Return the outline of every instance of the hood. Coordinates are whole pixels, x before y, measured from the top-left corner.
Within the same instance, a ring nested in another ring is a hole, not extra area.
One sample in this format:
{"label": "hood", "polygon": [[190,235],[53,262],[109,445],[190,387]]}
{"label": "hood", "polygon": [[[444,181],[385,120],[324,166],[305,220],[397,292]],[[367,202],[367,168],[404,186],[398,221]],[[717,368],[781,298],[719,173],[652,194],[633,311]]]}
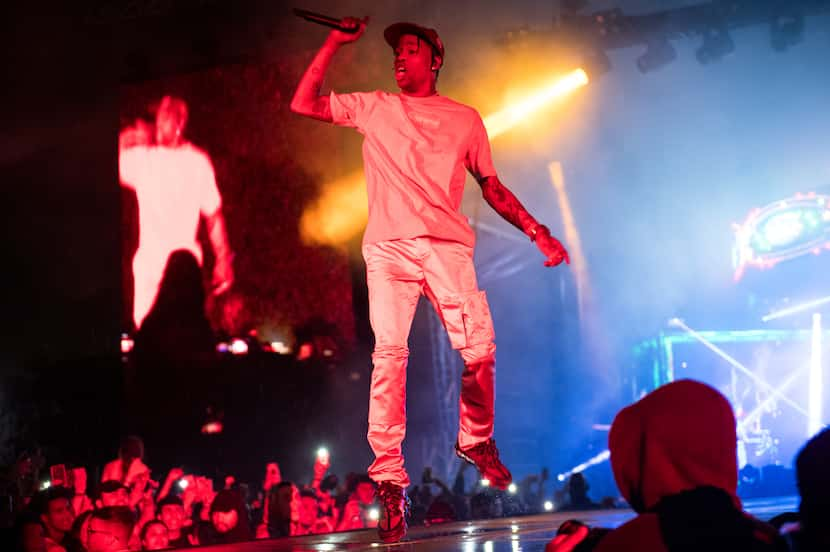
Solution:
{"label": "hood", "polygon": [[651,510],[662,498],[704,486],[716,487],[734,496],[737,488],[736,425],[730,404],[723,395],[708,385],[692,380],[679,380],[659,388],[636,403],[623,409],[615,418],[609,434],[610,458],[615,479],[620,491],[635,511],[641,512]]}

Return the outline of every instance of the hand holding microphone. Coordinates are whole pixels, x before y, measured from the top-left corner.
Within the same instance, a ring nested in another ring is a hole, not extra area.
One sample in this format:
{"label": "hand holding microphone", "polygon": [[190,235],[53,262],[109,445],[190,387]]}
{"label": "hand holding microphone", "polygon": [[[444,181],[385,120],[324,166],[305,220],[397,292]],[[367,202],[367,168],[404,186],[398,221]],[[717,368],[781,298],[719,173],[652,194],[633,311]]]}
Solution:
{"label": "hand holding microphone", "polygon": [[304,19],[307,21],[330,27],[334,29],[329,35],[332,40],[339,44],[344,44],[356,41],[363,35],[370,17],[357,18],[353,17],[347,17],[339,19],[305,10],[295,8],[293,11],[295,15]]}

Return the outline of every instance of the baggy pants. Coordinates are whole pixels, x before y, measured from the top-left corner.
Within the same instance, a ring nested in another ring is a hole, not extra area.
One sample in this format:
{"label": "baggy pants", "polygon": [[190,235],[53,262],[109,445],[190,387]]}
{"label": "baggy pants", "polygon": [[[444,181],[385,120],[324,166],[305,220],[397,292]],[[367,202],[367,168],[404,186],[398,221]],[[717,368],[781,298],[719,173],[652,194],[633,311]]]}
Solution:
{"label": "baggy pants", "polygon": [[407,342],[419,296],[423,293],[433,304],[448,334],[452,347],[460,352],[465,364],[461,383],[458,442],[461,448],[467,448],[492,437],[494,414],[495,352],[493,325],[485,293],[478,289],[473,262],[473,249],[460,243],[421,237],[363,245],[363,254],[367,267],[370,319],[375,338],[368,424],[368,440],[376,458],[367,473],[376,482],[388,481],[406,488],[410,481],[405,469],[401,446],[406,434],[406,371],[409,352]]}

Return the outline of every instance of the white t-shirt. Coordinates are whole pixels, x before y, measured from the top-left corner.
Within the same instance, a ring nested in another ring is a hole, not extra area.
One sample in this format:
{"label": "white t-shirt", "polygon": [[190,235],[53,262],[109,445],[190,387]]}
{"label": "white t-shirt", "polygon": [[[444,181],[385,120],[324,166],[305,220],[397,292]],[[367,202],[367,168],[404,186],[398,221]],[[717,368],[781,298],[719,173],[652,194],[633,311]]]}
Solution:
{"label": "white t-shirt", "polygon": [[496,175],[491,156],[489,141],[481,117],[475,109],[439,95],[419,97],[376,91],[367,93],[331,94],[330,101],[333,123],[354,128],[364,135],[363,152],[368,198],[368,223],[363,240],[363,244],[426,236],[474,246],[474,233],[460,210],[467,170],[477,179]]}
{"label": "white t-shirt", "polygon": [[119,157],[119,170],[122,184],[135,190],[139,209],[139,247],[136,257],[145,256],[165,262],[169,253],[180,248],[190,250],[201,264],[202,252],[196,238],[200,214],[207,216],[213,215],[221,206],[221,199],[217,187],[213,168],[209,158],[204,152],[189,143],[176,148],[153,146],[139,146],[122,150]]}

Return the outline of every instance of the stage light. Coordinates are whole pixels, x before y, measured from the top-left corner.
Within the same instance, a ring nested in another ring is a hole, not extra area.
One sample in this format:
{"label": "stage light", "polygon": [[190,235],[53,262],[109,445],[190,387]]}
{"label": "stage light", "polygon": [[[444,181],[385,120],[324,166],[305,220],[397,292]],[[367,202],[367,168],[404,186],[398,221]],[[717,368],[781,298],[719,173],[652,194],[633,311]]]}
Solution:
{"label": "stage light", "polygon": [[47,480],[46,480],[42,482],[40,486],[40,490],[46,490],[50,488],[51,486],[51,481]]}
{"label": "stage light", "polygon": [[802,215],[800,211],[790,211],[778,214],[770,218],[764,223],[762,233],[764,240],[773,247],[783,246],[793,242],[804,232],[805,226],[801,219]]}
{"label": "stage light", "polygon": [[640,72],[644,74],[658,69],[671,62],[676,58],[676,52],[674,48],[666,38],[662,38],[651,40],[647,43],[647,48],[645,52],[637,58],[636,64]]}
{"label": "stage light", "polygon": [[490,481],[487,479],[481,479],[480,482],[481,486],[484,487],[489,487],[490,485]]}
{"label": "stage light", "polygon": [[557,77],[548,83],[540,87],[537,91],[522,98],[503,109],[484,118],[484,125],[491,140],[510,130],[556,100],[560,99],[589,82],[586,72],[582,69],[577,69],[564,76]]}
{"label": "stage light", "polygon": [[554,506],[553,502],[552,502],[548,500],[544,502],[543,506],[545,511],[549,512],[553,510]]}
{"label": "stage light", "polygon": [[594,26],[598,35],[603,38],[619,34],[628,26],[628,21],[620,8],[596,12],[591,15]]}
{"label": "stage light", "polygon": [[805,194],[796,194],[792,197],[774,202],[762,208],[753,209],[743,223],[734,225],[736,238],[733,248],[733,265],[735,269],[734,280],[740,280],[747,266],[761,269],[769,269],[781,262],[790,260],[809,253],[815,255],[821,253],[823,249],[830,249],[830,209],[828,209],[828,196],[811,193]]}
{"label": "stage light", "polygon": [[134,340],[127,334],[125,333],[121,335],[120,343],[120,347],[122,354],[128,354],[133,350],[134,346]]}
{"label": "stage light", "polygon": [[296,359],[300,361],[304,361],[309,359],[313,356],[314,352],[314,346],[310,343],[304,343],[300,345],[297,354]]}
{"label": "stage light", "polygon": [[771,46],[775,51],[782,52],[786,50],[790,47],[800,43],[803,37],[804,25],[804,18],[802,14],[778,15],[771,21],[770,36]]}
{"label": "stage light", "polygon": [[732,53],[735,49],[735,45],[726,28],[710,28],[703,32],[703,42],[696,52],[696,58],[703,65],[718,61],[725,56]]}
{"label": "stage light", "polygon": [[369,517],[370,520],[375,521],[379,520],[379,510],[376,508],[371,508],[368,513]]}
{"label": "stage light", "polygon": [[231,341],[229,348],[230,352],[235,355],[243,355],[248,353],[249,349],[247,342],[243,339],[240,338],[236,338]]}
{"label": "stage light", "polygon": [[508,492],[511,494],[516,494],[518,489],[515,483],[510,483],[508,487]]}
{"label": "stage light", "polygon": [[223,429],[223,425],[221,421],[210,421],[203,425],[201,429],[201,433],[206,435],[213,434],[218,434],[222,433]]}
{"label": "stage light", "polygon": [[272,341],[270,344],[272,351],[278,354],[288,355],[292,352],[291,348],[281,341]]}
{"label": "stage light", "polygon": [[226,353],[229,351],[229,347],[228,343],[224,342],[219,342],[216,347],[217,352],[222,353]]}

